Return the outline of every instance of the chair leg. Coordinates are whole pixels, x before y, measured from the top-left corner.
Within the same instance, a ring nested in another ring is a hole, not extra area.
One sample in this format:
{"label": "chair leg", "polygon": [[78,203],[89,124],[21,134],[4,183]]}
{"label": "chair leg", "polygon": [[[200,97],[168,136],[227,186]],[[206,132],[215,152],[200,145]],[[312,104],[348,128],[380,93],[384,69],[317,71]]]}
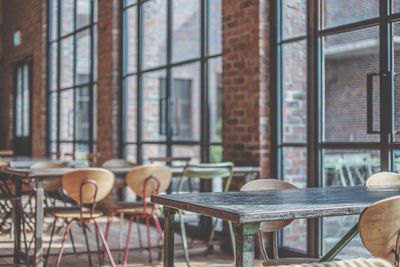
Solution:
{"label": "chair leg", "polygon": [[[96,239],[97,248],[98,258],[100,266],[103,266],[103,261],[104,257],[102,257],[102,253],[100,248],[99,237],[98,231],[96,229],[95,233]],[[106,240],[107,242],[107,239]]]}
{"label": "chair leg", "polygon": [[125,247],[123,259],[122,266],[126,267],[128,258],[129,250],[130,237],[131,233],[131,229],[134,217],[135,216],[130,216],[129,220],[128,231]]}
{"label": "chair leg", "polygon": [[50,238],[50,239],[46,255],[44,263],[44,267],[48,266],[47,265],[48,259],[50,254],[51,248],[52,243],[53,239],[56,226],[57,218],[55,217],[52,227]]}
{"label": "chair leg", "polygon": [[141,232],[140,227],[140,223],[139,216],[136,216],[136,223],[138,236],[139,246],[141,250],[142,253],[143,251],[143,247],[144,249],[143,245]]}
{"label": "chair leg", "polygon": [[90,253],[90,249],[87,233],[86,229],[86,225],[84,222],[82,225],[83,233],[85,238],[86,248],[87,246],[88,257],[89,265],[92,266],[92,261]]}
{"label": "chair leg", "polygon": [[152,263],[152,257],[151,248],[151,244],[150,227],[150,218],[147,214],[145,217],[146,223],[147,239],[148,253],[149,259],[149,263]]}
{"label": "chair leg", "polygon": [[111,226],[112,218],[111,216],[107,216],[107,220],[105,232],[105,239],[108,240],[108,236],[110,227]]}
{"label": "chair leg", "polygon": [[192,266],[190,264],[190,262],[189,253],[187,237],[186,233],[186,229],[184,221],[182,214],[182,211],[179,211],[179,217],[181,232],[182,241],[184,250],[185,260],[188,267]]}
{"label": "chair leg", "polygon": [[260,247],[261,253],[263,257],[264,262],[265,261],[269,261],[270,260],[268,256],[268,254],[265,247],[264,241],[263,241],[264,239],[261,231],[259,231],[258,234],[259,245]]}
{"label": "chair leg", "polygon": [[272,235],[272,243],[274,259],[279,259],[278,248],[278,242],[277,231],[274,231]]}
{"label": "chair leg", "polygon": [[[152,217],[154,221],[155,225],[159,235],[161,246],[162,246],[164,238],[164,234],[162,229],[158,218],[157,215],[153,214]],[[158,251],[158,260],[161,260],[162,258],[162,249],[159,248]]]}
{"label": "chair leg", "polygon": [[76,254],[77,253],[75,244],[72,232],[72,229],[69,234],[71,241],[73,252]]}
{"label": "chair leg", "polygon": [[102,241],[103,245],[105,249],[109,259],[112,267],[116,267],[116,265],[112,256],[111,252],[103,234],[99,226],[95,220],[94,219],[95,229],[96,231],[99,235]]}
{"label": "chair leg", "polygon": [[62,254],[63,256],[65,242],[67,239],[69,231],[71,230],[72,224],[75,221],[72,221],[68,222],[65,233],[64,234],[62,241],[61,246],[58,257],[57,256],[56,267],[59,267],[61,262]]}

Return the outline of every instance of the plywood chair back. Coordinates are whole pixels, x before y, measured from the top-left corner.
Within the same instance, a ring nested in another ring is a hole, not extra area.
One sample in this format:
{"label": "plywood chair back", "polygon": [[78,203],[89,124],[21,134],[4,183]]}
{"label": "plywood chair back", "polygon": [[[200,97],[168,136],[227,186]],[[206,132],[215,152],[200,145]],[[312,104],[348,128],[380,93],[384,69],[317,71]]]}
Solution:
{"label": "plywood chair back", "polygon": [[0,157],[13,157],[14,155],[14,151],[12,150],[0,150]]}
{"label": "plywood chair back", "polygon": [[374,174],[367,179],[366,184],[367,188],[369,186],[400,186],[400,174],[395,173],[391,172],[381,172]]}
{"label": "plywood chair back", "polygon": [[126,179],[127,184],[132,190],[136,194],[140,197],[148,197],[152,195],[158,194],[166,191],[169,186],[171,182],[172,176],[172,171],[168,167],[149,164],[135,167],[127,174]]}
{"label": "plywood chair back", "polygon": [[[287,182],[274,179],[258,179],[249,182],[242,186],[241,191],[247,191],[268,190],[272,190],[293,189],[298,189],[295,185]],[[292,222],[292,220],[279,220],[266,222],[261,223],[260,227],[260,231],[265,232],[274,232],[279,230],[286,226]]]}
{"label": "plywood chair back", "polygon": [[[40,161],[42,162],[33,163],[35,164],[31,165],[30,169],[34,170],[43,169],[50,169],[63,168],[67,167],[68,164],[65,162],[58,162],[44,161]],[[62,184],[61,179],[55,179],[51,180],[45,180],[41,183],[45,191],[49,191],[53,192],[58,190],[58,189],[62,187]]]}
{"label": "plywood chair back", "polygon": [[400,196],[397,196],[389,198],[376,202],[362,212],[360,216],[358,226],[361,239],[364,245],[373,256],[383,258],[387,260],[396,266],[399,266],[398,260],[400,256]]}
{"label": "plywood chair back", "polygon": [[106,161],[102,164],[103,169],[104,168],[124,168],[135,167],[136,165],[136,164],[130,161],[122,159],[110,159]]}
{"label": "plywood chair back", "polygon": [[98,202],[104,199],[109,195],[113,188],[115,180],[115,177],[113,173],[105,169],[99,168],[84,168],[71,171],[64,175],[62,179],[62,184],[63,188],[71,199],[81,204],[93,204]]}

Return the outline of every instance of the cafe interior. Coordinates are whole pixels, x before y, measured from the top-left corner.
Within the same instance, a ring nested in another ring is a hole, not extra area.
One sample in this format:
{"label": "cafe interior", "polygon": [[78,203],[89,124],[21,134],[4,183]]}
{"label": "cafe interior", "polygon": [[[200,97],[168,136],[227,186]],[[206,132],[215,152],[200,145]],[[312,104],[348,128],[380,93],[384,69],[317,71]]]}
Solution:
{"label": "cafe interior", "polygon": [[167,267],[246,266],[339,267],[344,266],[400,267],[400,80],[400,0],[0,0],[0,266],[163,266]]}

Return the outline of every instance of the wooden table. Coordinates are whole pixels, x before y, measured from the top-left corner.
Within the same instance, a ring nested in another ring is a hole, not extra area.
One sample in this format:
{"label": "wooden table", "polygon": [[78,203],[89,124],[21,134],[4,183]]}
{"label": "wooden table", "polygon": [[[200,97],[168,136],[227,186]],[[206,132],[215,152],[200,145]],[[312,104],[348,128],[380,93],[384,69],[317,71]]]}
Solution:
{"label": "wooden table", "polygon": [[[336,187],[292,189],[264,191],[213,193],[179,194],[153,196],[152,201],[163,206],[165,231],[164,236],[164,267],[170,267],[174,266],[174,215],[179,210],[188,211],[211,217],[219,218],[233,223],[236,240],[236,266],[254,266],[254,244],[255,236],[262,221],[309,218],[318,218],[326,216],[341,216],[357,214],[374,202],[400,194],[400,187],[389,187],[383,188],[356,186],[354,187]],[[348,243],[348,239],[355,236],[353,228],[344,242]],[[336,255],[338,251],[331,251],[331,256]],[[335,248],[343,248],[343,244],[338,244]]]}
{"label": "wooden table", "polygon": [[[43,204],[44,196],[44,191],[42,185],[43,180],[61,179],[63,175],[75,168],[40,169],[32,170],[28,168],[7,168],[1,171],[2,174],[7,176],[12,179],[15,185],[15,193],[17,197],[21,197],[22,182],[29,182],[34,186],[36,199],[35,206],[35,234],[34,232],[35,242],[34,255],[32,261],[35,266],[43,266],[43,248],[42,244],[43,232],[44,210]],[[14,244],[15,253],[14,259],[15,263],[19,263],[21,257],[26,258],[27,255],[21,251],[21,225],[22,221],[20,216],[22,211],[18,210],[18,206],[15,210],[15,224],[14,231],[15,235]],[[259,173],[260,168],[256,167],[235,167],[233,172],[237,175],[249,175],[253,176]],[[117,179],[124,179],[126,175],[133,168],[109,168],[115,175]],[[183,168],[172,168],[173,175],[179,175],[183,172]]]}

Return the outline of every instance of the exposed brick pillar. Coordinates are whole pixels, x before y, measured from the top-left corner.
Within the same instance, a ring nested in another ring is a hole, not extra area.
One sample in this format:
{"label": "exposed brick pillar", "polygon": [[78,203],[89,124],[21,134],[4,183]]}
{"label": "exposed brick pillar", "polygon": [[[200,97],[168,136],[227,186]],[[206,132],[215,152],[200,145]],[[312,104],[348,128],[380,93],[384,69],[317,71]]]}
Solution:
{"label": "exposed brick pillar", "polygon": [[269,79],[269,52],[270,48],[269,21],[269,2],[265,0],[223,0],[223,72],[222,76],[223,90],[223,133],[224,159],[233,161],[237,165],[254,165],[261,166],[262,170],[261,176],[266,177],[270,175],[270,130],[269,90],[270,86]]}
{"label": "exposed brick pillar", "polygon": [[[26,1],[24,0],[2,1],[1,19],[2,21],[1,32],[2,50],[0,66],[0,148],[4,148],[11,149],[13,145],[13,130],[14,74],[16,63],[28,57],[32,58],[33,65],[32,101],[32,152],[34,156],[44,156],[47,152],[46,147],[47,125],[46,127],[47,97],[47,60],[46,56],[47,50],[47,1],[37,0]],[[22,35],[22,42],[20,46],[14,47],[12,41],[12,36],[15,31],[21,31]]]}
{"label": "exposed brick pillar", "polygon": [[97,100],[97,140],[102,140],[97,142],[97,151],[101,153],[101,158],[103,161],[110,158],[119,156],[120,144],[119,138],[121,129],[119,109],[120,77],[120,40],[121,36],[120,31],[120,0],[108,0],[106,1],[99,1],[98,40],[98,77]]}

